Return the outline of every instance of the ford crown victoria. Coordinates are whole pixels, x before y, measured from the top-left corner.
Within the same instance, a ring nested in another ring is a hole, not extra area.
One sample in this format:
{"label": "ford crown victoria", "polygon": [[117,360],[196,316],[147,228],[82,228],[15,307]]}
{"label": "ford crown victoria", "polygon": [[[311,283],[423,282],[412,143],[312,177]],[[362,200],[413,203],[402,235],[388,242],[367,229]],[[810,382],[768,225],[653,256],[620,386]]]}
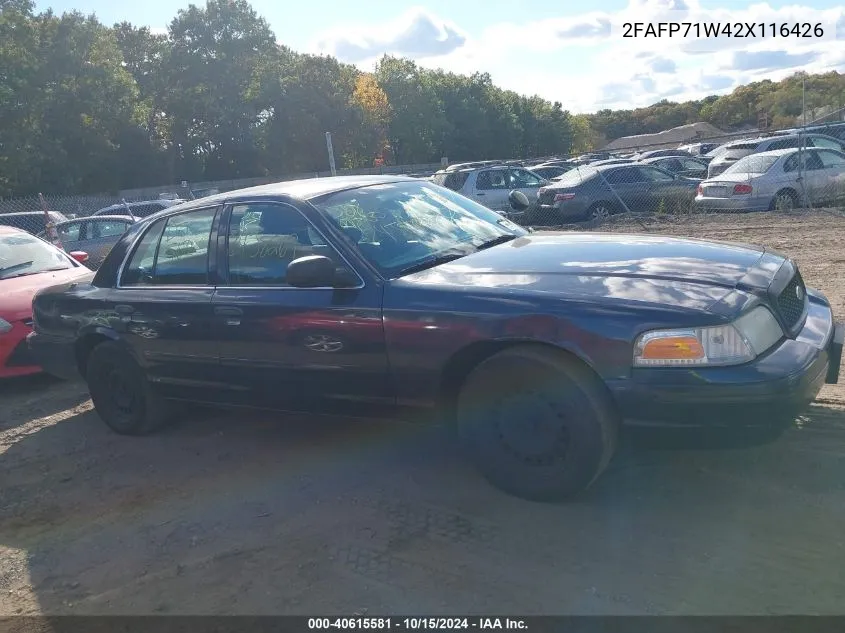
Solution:
{"label": "ford crown victoria", "polygon": [[[40,365],[57,376],[85,378],[98,414],[115,432],[147,434],[173,417],[173,400],[297,411],[437,420],[453,423],[472,460],[494,486],[528,499],[563,499],[587,488],[610,462],[621,424],[755,425],[782,429],[813,400],[825,382],[837,382],[843,334],[824,295],[806,286],[794,261],[767,249],[686,239],[591,233],[544,234],[531,232],[454,191],[420,179],[374,176],[303,180],[220,194],[169,208],[133,225],[116,244],[92,280],[69,282],[38,293],[33,301],[34,331],[27,339]],[[525,194],[514,191],[510,201],[518,212],[530,204]]]}

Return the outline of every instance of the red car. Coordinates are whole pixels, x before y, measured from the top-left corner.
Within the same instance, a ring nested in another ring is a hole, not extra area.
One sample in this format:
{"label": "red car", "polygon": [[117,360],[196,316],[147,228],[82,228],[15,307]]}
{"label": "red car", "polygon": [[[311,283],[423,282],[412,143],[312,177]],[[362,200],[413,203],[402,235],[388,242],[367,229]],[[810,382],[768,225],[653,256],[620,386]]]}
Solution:
{"label": "red car", "polygon": [[81,264],[88,258],[87,253],[76,251],[68,254],[49,243],[17,228],[0,225],[0,379],[36,373],[42,371],[31,358],[26,343],[26,336],[31,332],[32,320],[32,299],[36,292],[43,288],[92,277],[94,272]]}

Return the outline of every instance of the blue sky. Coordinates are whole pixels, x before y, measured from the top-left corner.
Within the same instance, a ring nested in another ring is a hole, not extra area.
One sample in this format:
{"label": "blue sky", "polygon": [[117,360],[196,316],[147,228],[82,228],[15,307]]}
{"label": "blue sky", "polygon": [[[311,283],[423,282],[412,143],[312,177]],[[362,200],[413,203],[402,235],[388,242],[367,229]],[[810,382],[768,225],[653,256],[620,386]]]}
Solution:
{"label": "blue sky", "polygon": [[[574,112],[646,105],[662,98],[680,100],[727,92],[737,85],[762,78],[778,79],[796,71],[845,70],[845,8],[836,0],[799,0],[763,3],[740,0],[596,0],[592,2],[537,0],[520,4],[510,0],[429,0],[425,2],[322,0],[318,4],[252,0],[253,8],[268,20],[279,41],[299,51],[331,53],[366,70],[385,52],[411,57],[423,66],[443,68],[457,72],[488,71],[497,85],[559,101]],[[696,41],[691,38],[622,39],[622,21],[656,22],[665,20],[699,22],[822,22],[826,36],[801,40],[777,38]],[[39,10],[51,7],[57,12],[75,10],[95,14],[107,24],[124,20],[162,30],[188,2],[157,0],[130,3],[111,0],[49,0],[36,3]]]}

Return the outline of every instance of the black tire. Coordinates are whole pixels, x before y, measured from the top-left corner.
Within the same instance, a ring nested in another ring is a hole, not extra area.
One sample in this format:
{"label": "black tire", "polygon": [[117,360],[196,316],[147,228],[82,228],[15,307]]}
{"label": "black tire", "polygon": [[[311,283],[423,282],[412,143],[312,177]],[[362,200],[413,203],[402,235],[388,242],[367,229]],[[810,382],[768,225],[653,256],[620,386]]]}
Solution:
{"label": "black tire", "polygon": [[770,210],[776,211],[780,210],[789,211],[793,210],[798,207],[799,201],[797,193],[790,189],[784,189],[777,192],[770,205]]}
{"label": "black tire", "polygon": [[557,351],[536,346],[522,345],[504,350],[481,362],[465,380],[457,400],[456,417],[458,432],[472,461],[490,483],[507,493],[532,501],[557,501],[569,498],[587,489],[608,465],[617,445],[619,423],[608,394],[598,379],[580,362]]}
{"label": "black tire", "polygon": [[606,220],[618,212],[617,207],[611,203],[601,201],[592,204],[585,212],[585,220],[592,222],[601,222]]}
{"label": "black tire", "polygon": [[91,351],[87,363],[87,380],[91,397],[97,413],[110,429],[120,434],[137,436],[149,434],[167,423],[170,419],[171,407],[153,388],[146,378],[142,369],[128,352],[115,342],[108,341],[99,344]]}

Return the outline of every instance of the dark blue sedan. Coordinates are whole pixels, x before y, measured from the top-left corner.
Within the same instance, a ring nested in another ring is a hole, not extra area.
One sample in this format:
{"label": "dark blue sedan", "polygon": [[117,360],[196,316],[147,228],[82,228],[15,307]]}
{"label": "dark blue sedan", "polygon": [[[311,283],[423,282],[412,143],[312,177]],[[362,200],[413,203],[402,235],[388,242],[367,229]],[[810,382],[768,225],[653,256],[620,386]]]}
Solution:
{"label": "dark blue sedan", "polygon": [[[161,211],[130,227],[91,279],[42,290],[34,300],[34,330],[28,341],[41,366],[57,376],[85,378],[98,414],[117,433],[148,434],[171,418],[174,400],[297,411],[449,421],[454,423],[473,461],[494,485],[525,498],[547,500],[568,497],[588,487],[611,461],[621,424],[755,425],[780,430],[813,400],[825,382],[837,382],[843,334],[824,295],[806,287],[794,262],[767,250],[694,240],[588,233],[534,234],[451,190],[417,179],[378,176],[317,179],[270,185],[207,197]],[[510,196],[517,211],[529,204],[523,194]]]}

